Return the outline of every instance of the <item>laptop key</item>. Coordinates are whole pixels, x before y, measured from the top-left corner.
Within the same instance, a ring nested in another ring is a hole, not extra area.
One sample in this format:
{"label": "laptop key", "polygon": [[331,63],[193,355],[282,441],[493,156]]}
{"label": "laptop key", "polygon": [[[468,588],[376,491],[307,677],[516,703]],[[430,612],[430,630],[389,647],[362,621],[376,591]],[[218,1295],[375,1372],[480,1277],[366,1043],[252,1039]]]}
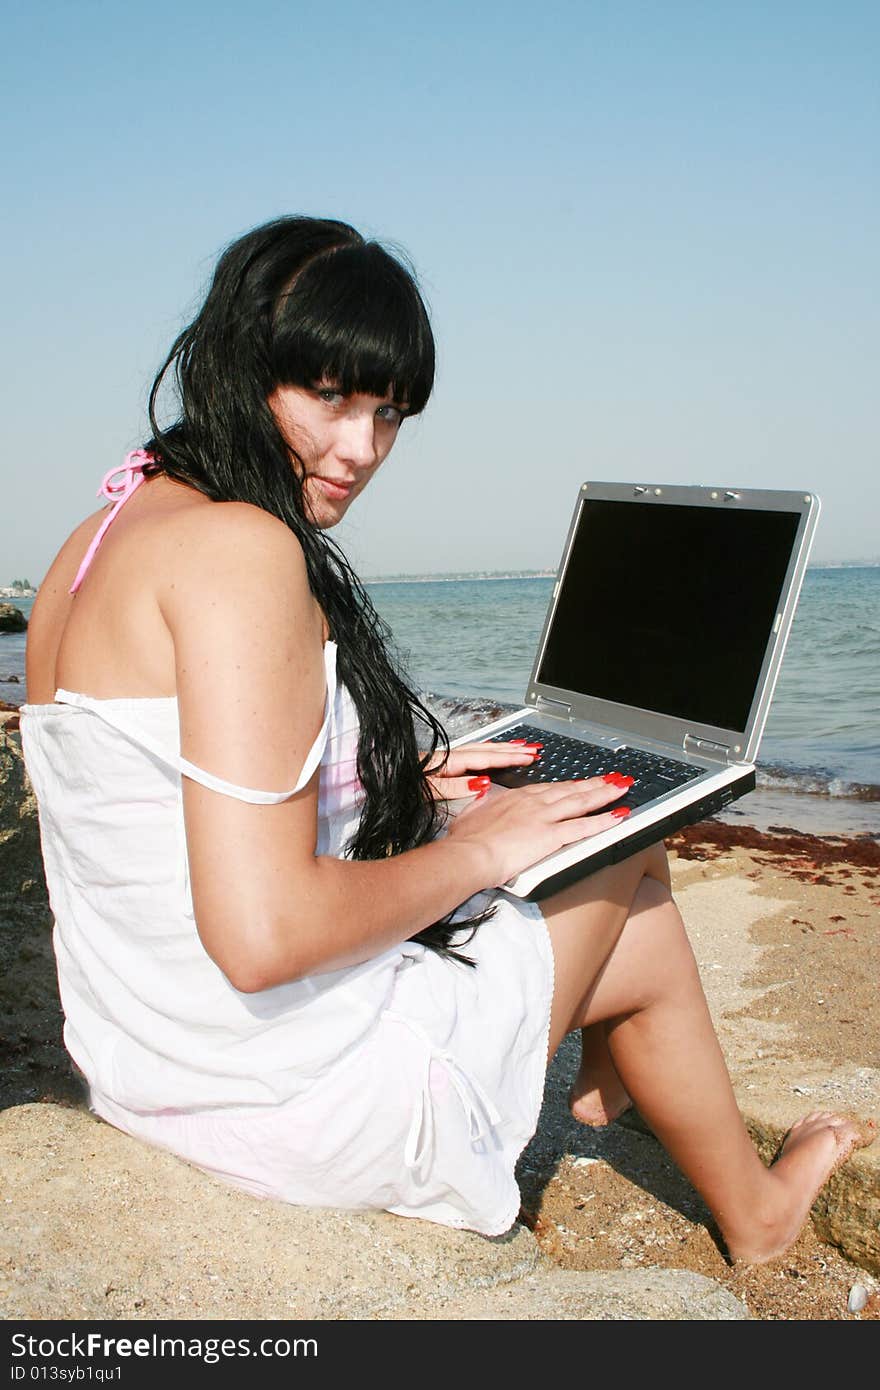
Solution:
{"label": "laptop key", "polygon": [[642,806],[673,789],[669,785],[659,782],[637,782],[628,792],[625,798],[619,803],[634,808]]}

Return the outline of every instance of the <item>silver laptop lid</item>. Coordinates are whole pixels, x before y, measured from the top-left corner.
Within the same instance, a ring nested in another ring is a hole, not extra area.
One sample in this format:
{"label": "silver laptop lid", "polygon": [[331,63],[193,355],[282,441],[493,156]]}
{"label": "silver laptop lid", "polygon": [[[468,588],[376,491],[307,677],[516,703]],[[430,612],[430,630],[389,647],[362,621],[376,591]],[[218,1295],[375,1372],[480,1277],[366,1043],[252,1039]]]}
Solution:
{"label": "silver laptop lid", "polygon": [[752,762],[756,755],[797,602],[820,509],[814,493],[703,486],[587,482],[580,488],[527,691],[526,704],[630,736],[659,741],[724,762]]}

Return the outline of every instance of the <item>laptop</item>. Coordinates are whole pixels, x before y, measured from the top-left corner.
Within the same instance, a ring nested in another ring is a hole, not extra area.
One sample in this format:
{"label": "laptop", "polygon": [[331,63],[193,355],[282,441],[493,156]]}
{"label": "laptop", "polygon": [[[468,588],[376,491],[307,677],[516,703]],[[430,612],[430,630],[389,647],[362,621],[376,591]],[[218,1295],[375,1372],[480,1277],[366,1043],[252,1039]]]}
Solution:
{"label": "laptop", "polygon": [[[492,775],[490,797],[533,782],[595,775],[616,769],[635,778],[627,793],[608,806],[629,806],[631,814],[611,829],[551,854],[503,885],[512,894],[535,901],[717,812],[754,788],[756,758],[794,614],[820,510],[820,501],[813,493],[724,487],[586,482],[579,491],[522,707],[453,741],[526,739],[544,744],[539,760],[530,769],[502,769]],[[453,815],[468,805],[454,802]]]}

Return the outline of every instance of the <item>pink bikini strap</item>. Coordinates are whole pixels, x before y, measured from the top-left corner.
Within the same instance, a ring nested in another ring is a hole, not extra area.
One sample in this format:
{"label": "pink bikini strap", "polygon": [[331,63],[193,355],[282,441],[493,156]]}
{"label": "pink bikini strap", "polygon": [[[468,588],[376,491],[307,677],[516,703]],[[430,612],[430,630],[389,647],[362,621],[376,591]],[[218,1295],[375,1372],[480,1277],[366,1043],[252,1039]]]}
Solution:
{"label": "pink bikini strap", "polygon": [[85,554],[69,592],[75,595],[85,576],[107,530],[124,504],[145,479],[143,469],[146,464],[153,462],[153,456],[143,449],[134,449],[127,454],[123,464],[108,471],[103,480],[97,494],[106,498],[114,504],[97,531]]}

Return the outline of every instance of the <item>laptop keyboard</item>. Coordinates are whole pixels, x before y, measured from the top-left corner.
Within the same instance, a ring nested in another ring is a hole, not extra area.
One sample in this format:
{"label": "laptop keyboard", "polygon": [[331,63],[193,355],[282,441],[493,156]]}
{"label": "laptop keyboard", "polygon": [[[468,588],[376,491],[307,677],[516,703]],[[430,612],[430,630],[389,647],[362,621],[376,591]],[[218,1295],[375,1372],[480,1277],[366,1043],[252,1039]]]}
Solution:
{"label": "laptop keyboard", "polygon": [[485,741],[505,742],[520,738],[543,744],[538,760],[528,768],[504,768],[490,774],[492,781],[505,787],[519,787],[541,782],[586,778],[617,770],[636,779],[627,793],[612,804],[634,809],[703,775],[705,770],[659,755],[629,747],[613,750],[564,735],[550,732],[528,724],[520,724],[504,730]]}

